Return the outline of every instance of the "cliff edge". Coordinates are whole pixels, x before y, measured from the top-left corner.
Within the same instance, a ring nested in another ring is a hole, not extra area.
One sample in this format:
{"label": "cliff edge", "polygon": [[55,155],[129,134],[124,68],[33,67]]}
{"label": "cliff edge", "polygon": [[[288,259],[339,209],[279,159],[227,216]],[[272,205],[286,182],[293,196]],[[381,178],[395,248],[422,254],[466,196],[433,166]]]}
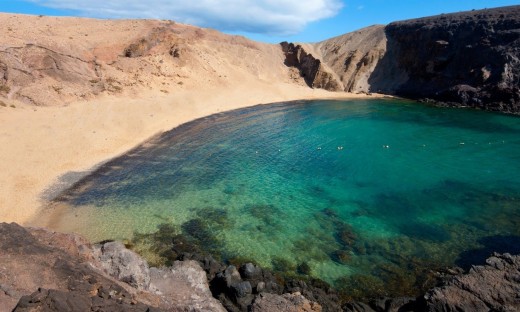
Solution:
{"label": "cliff edge", "polygon": [[[330,77],[340,77],[331,90],[336,90],[338,86],[344,91],[358,93],[376,92],[432,102],[444,106],[467,107],[518,114],[520,113],[520,5],[500,8],[470,11],[395,22],[386,26],[376,25],[310,45],[312,49],[317,51],[323,67],[332,70]],[[303,74],[309,86],[315,87],[314,80],[309,81],[309,75]],[[285,62],[292,63],[288,57]]]}
{"label": "cliff edge", "polygon": [[520,5],[502,8],[456,13],[392,23],[385,28],[388,42],[386,54],[376,67],[369,80],[373,91],[378,91],[418,99],[429,99],[455,106],[467,106],[481,109],[511,113],[520,113]]}

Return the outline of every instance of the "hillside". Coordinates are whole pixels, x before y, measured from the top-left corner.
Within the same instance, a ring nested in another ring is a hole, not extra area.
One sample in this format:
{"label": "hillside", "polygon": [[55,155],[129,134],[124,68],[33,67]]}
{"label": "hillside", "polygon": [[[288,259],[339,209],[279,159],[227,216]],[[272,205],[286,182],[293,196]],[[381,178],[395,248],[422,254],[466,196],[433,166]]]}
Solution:
{"label": "hillside", "polygon": [[7,30],[0,38],[0,98],[9,104],[13,101],[40,106],[61,105],[83,99],[88,100],[103,94],[129,95],[151,89],[166,93],[193,88],[228,87],[239,82],[257,80],[269,82],[291,82],[289,69],[283,65],[280,49],[276,46],[254,42],[241,37],[225,35],[216,31],[180,24],[170,21],[146,20],[105,20],[27,16],[7,14],[1,14],[0,19],[0,28]]}
{"label": "hillside", "polygon": [[441,105],[470,107],[516,114],[520,113],[520,5],[501,8],[455,13],[391,23],[385,27],[381,26],[374,26],[318,43],[314,48],[320,50],[324,62],[340,77],[345,91],[356,92],[376,92],[435,102]]}

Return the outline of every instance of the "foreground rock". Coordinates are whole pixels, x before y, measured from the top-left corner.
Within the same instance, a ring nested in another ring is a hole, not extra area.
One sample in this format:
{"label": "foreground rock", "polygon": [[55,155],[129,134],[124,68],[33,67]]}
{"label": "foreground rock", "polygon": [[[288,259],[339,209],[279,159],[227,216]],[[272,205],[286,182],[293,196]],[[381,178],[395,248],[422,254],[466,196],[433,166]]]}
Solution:
{"label": "foreground rock", "polygon": [[507,253],[502,255],[496,254],[486,260],[486,265],[474,266],[467,273],[458,275],[449,279],[440,286],[433,288],[424,295],[416,299],[410,298],[382,299],[372,301],[368,303],[353,303],[345,305],[345,311],[367,312],[382,311],[417,311],[438,312],[461,311],[520,311],[520,256],[513,256]]}
{"label": "foreground rock", "polygon": [[0,231],[0,311],[89,311],[225,311],[220,303],[212,297],[204,272],[198,264],[190,262],[175,264],[172,268],[156,269],[149,269],[147,263],[120,243],[111,242],[93,247],[79,236],[52,232],[42,229],[26,229],[14,223],[10,224],[1,223]]}
{"label": "foreground rock", "polygon": [[[149,268],[147,263],[121,243],[109,242],[92,246],[79,236],[52,232],[42,229],[26,229],[16,224],[0,223],[0,311],[223,311],[252,311],[257,312],[286,311],[520,311],[520,256],[496,254],[488,259],[486,265],[472,267],[466,275],[450,271],[456,275],[444,281],[443,285],[433,288],[420,298],[382,298],[365,303],[353,302],[340,305],[341,299],[332,289],[311,280],[286,280],[280,285],[280,277],[249,262],[237,268],[232,265],[221,267],[209,256],[200,259],[202,263],[193,260],[175,261],[172,266],[165,268]],[[207,278],[211,279],[211,291]]]}
{"label": "foreground rock", "polygon": [[140,296],[134,289],[105,275],[90,264],[94,260],[90,253],[90,245],[80,237],[41,230],[28,230],[16,224],[8,224],[2,223],[0,227],[0,311],[30,311],[88,311],[97,309],[108,311],[144,311],[151,310],[156,301],[154,297],[148,298]]}
{"label": "foreground rock", "polygon": [[475,266],[470,269],[469,273],[456,277],[444,286],[435,288],[428,292],[425,296],[427,311],[516,311],[520,310],[520,256],[512,256],[509,254],[500,255],[496,254],[486,260],[486,265],[480,266]]}
{"label": "foreground rock", "polygon": [[[220,302],[214,298],[210,290],[206,271],[195,260],[174,261],[173,266],[162,268],[149,268],[147,262],[118,242],[106,242],[93,246],[77,235],[52,232],[44,229],[27,229],[15,224],[0,223],[0,311],[159,311],[191,311],[196,312],[209,311],[222,312],[227,311]],[[256,301],[255,311],[273,311],[280,307],[287,307],[288,311],[320,311],[320,305],[309,301],[299,294],[286,294],[282,296],[270,294]],[[249,282],[241,281],[238,285],[233,284],[236,296],[240,298],[253,293]],[[210,265],[205,267],[208,272],[216,272],[215,267]],[[253,296],[245,308],[251,305],[254,297]]]}
{"label": "foreground rock", "polygon": [[259,311],[270,312],[282,311],[293,312],[322,312],[322,307],[315,303],[308,300],[299,293],[287,294],[280,296],[275,295],[266,293],[268,294],[263,294],[258,297],[257,298],[251,308],[251,312],[255,312]]}

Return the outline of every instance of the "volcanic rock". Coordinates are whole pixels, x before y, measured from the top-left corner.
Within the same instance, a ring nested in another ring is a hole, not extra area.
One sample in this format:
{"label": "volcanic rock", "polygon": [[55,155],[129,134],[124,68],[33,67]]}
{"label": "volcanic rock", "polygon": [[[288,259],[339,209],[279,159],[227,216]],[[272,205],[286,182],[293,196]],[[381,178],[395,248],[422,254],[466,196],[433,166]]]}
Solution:
{"label": "volcanic rock", "polygon": [[333,73],[329,72],[324,66],[321,61],[308,52],[300,45],[294,45],[293,43],[283,42],[282,41],[281,46],[286,58],[284,63],[288,66],[297,68],[300,72],[301,77],[302,76],[309,87],[314,88],[320,88],[331,91],[341,91],[342,87],[335,77]]}

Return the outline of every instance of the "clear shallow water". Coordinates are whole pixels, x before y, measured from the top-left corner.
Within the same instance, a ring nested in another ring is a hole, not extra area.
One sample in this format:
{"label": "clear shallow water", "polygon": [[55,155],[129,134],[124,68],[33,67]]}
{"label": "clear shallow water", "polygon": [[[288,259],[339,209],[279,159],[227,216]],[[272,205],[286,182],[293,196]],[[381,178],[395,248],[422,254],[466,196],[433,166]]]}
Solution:
{"label": "clear shallow water", "polygon": [[290,272],[303,263],[309,264],[311,274],[347,291],[351,296],[390,295],[412,295],[428,284],[431,269],[480,261],[492,251],[520,252],[520,118],[476,111],[435,108],[404,101],[386,100],[354,101],[318,101],[267,105],[216,115],[189,123],[154,139],[126,155],[111,162],[57,200],[51,226],[59,230],[79,232],[94,240],[131,238],[134,232],[147,233],[156,231],[159,224],[172,224],[203,247],[226,259],[238,258],[253,259],[263,266]]}

